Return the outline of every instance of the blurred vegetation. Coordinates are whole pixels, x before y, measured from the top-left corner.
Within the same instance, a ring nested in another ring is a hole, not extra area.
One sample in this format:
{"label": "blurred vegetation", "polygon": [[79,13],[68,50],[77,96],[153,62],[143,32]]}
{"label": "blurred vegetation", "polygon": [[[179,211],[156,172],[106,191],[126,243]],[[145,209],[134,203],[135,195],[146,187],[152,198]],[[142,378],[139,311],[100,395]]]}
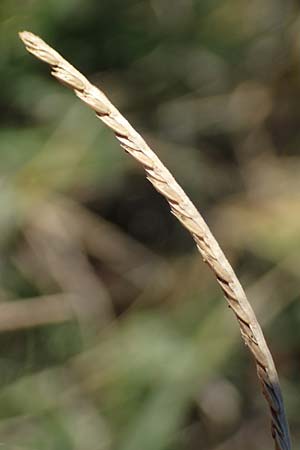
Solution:
{"label": "blurred vegetation", "polygon": [[259,388],[253,363],[241,341],[237,326],[213,278],[194,248],[193,242],[170,215],[167,206],[147,182],[140,168],[123,153],[112,135],[75,97],[50,77],[46,67],[26,53],[16,34],[24,28],[39,34],[99,85],[153,146],[204,215],[238,273],[267,335],[280,375],[295,444],[300,441],[300,305],[299,301],[300,273],[300,13],[297,0],[80,0],[2,0],[0,6],[1,119],[0,189],[0,440],[1,448],[11,450],[199,450],[260,449],[272,447],[266,407]]}

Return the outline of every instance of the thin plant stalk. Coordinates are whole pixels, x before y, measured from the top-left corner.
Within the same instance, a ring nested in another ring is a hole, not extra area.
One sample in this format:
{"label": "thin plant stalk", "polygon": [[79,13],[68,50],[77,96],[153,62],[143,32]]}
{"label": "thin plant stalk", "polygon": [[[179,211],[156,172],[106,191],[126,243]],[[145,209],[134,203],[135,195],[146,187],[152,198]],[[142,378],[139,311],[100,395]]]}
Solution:
{"label": "thin plant stalk", "polygon": [[122,148],[142,164],[145,170],[147,179],[151,182],[155,189],[162,194],[169,203],[172,213],[191,234],[202,257],[214,273],[219,284],[224,293],[229,306],[234,313],[238,321],[242,338],[255,359],[258,377],[261,384],[263,393],[269,406],[271,419],[271,428],[276,450],[290,450],[291,446],[288,425],[278,376],[271,353],[266,343],[262,330],[243,289],[235,273],[216,240],[201,215],[171,174],[144,140],[121,114],[100,89],[93,85],[76,69],[70,64],[57,52],[49,46],[40,38],[29,32],[25,31],[20,33],[20,37],[29,52],[51,66],[51,74],[66,86],[74,90],[75,94],[94,111],[99,119],[112,129]]}

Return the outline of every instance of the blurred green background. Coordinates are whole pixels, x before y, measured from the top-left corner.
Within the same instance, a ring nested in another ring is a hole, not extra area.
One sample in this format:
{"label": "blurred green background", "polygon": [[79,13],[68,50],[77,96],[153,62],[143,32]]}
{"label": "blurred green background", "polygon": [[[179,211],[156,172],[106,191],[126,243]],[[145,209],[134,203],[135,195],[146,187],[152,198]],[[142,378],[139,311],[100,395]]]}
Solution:
{"label": "blurred green background", "polygon": [[300,4],[293,0],[25,0],[0,0],[0,79],[1,85],[0,180],[0,448],[11,450],[247,450],[272,448],[267,408],[261,394],[252,360],[241,341],[237,324],[212,276],[197,253],[192,240],[169,213],[167,205],[147,182],[140,167],[121,151],[112,133],[70,92],[50,77],[48,68],[26,52],[16,33],[25,29],[40,35],[101,88],[155,149],[202,212],[239,275],[265,331],[279,371],[295,447],[300,441],[300,117]]}

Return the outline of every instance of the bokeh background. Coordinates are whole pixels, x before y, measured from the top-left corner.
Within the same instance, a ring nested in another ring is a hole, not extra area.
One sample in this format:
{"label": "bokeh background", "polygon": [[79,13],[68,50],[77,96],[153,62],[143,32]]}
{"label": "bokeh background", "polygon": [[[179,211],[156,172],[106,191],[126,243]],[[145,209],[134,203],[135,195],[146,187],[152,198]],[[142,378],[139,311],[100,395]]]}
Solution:
{"label": "bokeh background", "polygon": [[239,336],[238,327],[213,277],[197,253],[192,240],[169,213],[168,206],[145,180],[141,167],[121,151],[111,132],[70,92],[50,77],[48,67],[27,54],[16,33],[24,28],[39,34],[101,87],[154,148],[204,215],[241,279],[266,334],[279,371],[295,446],[299,449],[300,435],[300,54],[300,4],[295,0],[27,0],[0,0],[0,112],[0,447],[6,450],[247,450],[272,448],[267,409],[257,381],[254,364]]}

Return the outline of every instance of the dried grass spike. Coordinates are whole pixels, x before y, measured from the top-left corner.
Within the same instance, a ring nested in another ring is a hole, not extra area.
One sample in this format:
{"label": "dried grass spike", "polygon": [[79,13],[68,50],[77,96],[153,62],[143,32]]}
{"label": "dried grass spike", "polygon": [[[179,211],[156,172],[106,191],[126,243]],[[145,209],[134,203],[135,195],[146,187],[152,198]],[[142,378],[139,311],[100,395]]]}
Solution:
{"label": "dried grass spike", "polygon": [[[243,289],[235,273],[201,215],[168,170],[158,158],[154,152],[100,90],[94,86],[59,54],[38,37],[28,32],[21,32],[20,36],[28,51],[49,64],[54,70],[56,66],[66,69],[69,75],[73,74],[75,81],[78,77],[83,83],[82,94],[72,86],[78,96],[93,109],[101,120],[116,133],[116,136],[128,153],[141,163],[148,174],[149,181],[159,190],[169,203],[173,214],[192,235],[203,260],[207,262],[224,292],[228,303],[235,313],[239,324],[242,337],[255,359],[258,377],[261,383],[263,392],[269,405],[272,426],[271,427],[276,450],[291,450],[289,431],[282,395],[276,370],[273,359],[265,340],[260,326]],[[226,284],[228,279],[228,289]]]}

